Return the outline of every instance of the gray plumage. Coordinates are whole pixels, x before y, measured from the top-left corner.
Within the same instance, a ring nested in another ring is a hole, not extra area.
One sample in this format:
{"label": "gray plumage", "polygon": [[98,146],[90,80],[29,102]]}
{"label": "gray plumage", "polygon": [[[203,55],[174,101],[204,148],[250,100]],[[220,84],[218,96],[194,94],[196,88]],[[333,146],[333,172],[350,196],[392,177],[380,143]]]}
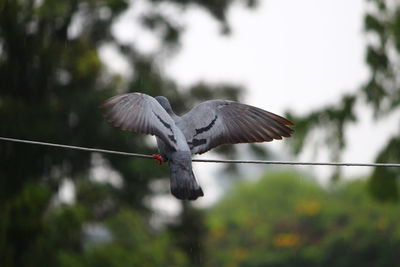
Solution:
{"label": "gray plumage", "polygon": [[192,169],[191,155],[204,153],[217,146],[224,144],[249,143],[270,141],[284,137],[290,137],[293,131],[289,126],[294,125],[290,121],[280,116],[252,106],[226,100],[212,100],[201,103],[183,116],[177,116],[173,111],[167,98],[160,96],[154,98],[148,95],[140,93],[131,93],[113,97],[105,102],[102,106],[108,108],[106,116],[113,125],[123,129],[156,136],[159,151],[163,158],[169,161],[172,194],[177,198],[193,200],[204,195],[194,176]]}

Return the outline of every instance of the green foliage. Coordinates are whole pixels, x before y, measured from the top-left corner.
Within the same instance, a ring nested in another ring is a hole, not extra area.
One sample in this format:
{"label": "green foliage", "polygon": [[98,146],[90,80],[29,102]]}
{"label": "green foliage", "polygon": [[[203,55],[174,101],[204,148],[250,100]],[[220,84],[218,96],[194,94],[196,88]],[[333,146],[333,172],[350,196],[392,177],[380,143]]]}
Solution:
{"label": "green foliage", "polygon": [[[42,235],[39,239],[28,259],[19,266],[69,266],[128,266],[185,266],[187,262],[185,254],[178,249],[172,242],[170,234],[166,231],[159,233],[152,231],[145,218],[130,208],[121,208],[114,216],[110,217],[102,223],[96,223],[92,220],[88,220],[89,210],[81,206],[60,206],[44,219]],[[92,235],[85,234],[83,229],[91,229],[95,229]]]}
{"label": "green foliage", "polygon": [[[150,232],[143,217],[129,209],[122,209],[116,216],[110,219],[107,223],[112,235],[112,241],[101,244],[92,244],[85,248],[83,255],[77,260],[72,261],[72,264],[79,262],[84,266],[102,266],[107,267],[132,266],[182,266],[187,262],[184,254],[172,246],[170,236],[166,232],[159,234]],[[62,266],[74,266],[63,260]],[[73,258],[73,255],[69,255],[69,259]]]}
{"label": "green foliage", "polygon": [[207,218],[209,232],[207,241],[208,265],[213,266],[339,266],[395,266],[398,262],[398,252],[400,248],[400,233],[397,206],[388,204],[379,204],[366,195],[366,183],[360,180],[340,184],[333,190],[326,190],[312,180],[298,173],[279,172],[267,175],[257,182],[240,184],[211,210]]}
{"label": "green foliage", "polygon": [[[353,94],[345,96],[338,100],[336,104],[332,106],[313,111],[305,116],[289,115],[296,124],[296,134],[293,141],[294,145],[294,152],[298,153],[309,144],[305,141],[314,132],[322,133],[324,142],[315,144],[316,149],[325,146],[329,148],[333,160],[338,160],[342,151],[345,147],[345,132],[350,124],[356,122],[360,114],[355,113],[356,104],[365,103],[373,112],[376,119],[396,113],[400,107],[400,78],[399,74],[400,62],[400,6],[398,2],[387,0],[369,0],[368,7],[364,20],[364,27],[369,40],[366,51],[365,59],[370,71],[367,81]],[[374,173],[384,172],[392,177],[384,180],[377,179],[377,175],[373,174],[370,182],[371,188],[370,192],[380,200],[399,200],[399,190],[398,184],[399,172],[381,168],[374,171]],[[389,144],[398,139],[398,134],[389,138],[385,147],[378,153],[376,161],[388,162],[389,157],[383,155],[391,154],[391,162],[400,162],[400,155],[391,152],[392,148]]]}
{"label": "green foliage", "polygon": [[[369,182],[369,191],[377,198],[383,201],[395,201],[399,199],[398,180],[400,176],[400,170],[397,168],[376,168],[373,173]],[[400,150],[398,149],[400,146],[400,137],[393,137],[388,143],[386,147],[381,151],[377,158],[377,162],[396,162],[400,157]]]}
{"label": "green foliage", "polygon": [[[19,254],[19,251],[30,251],[30,241],[38,238],[44,232],[42,218],[44,216],[50,196],[50,191],[46,188],[40,185],[26,184],[22,189],[19,195],[17,195],[12,199],[4,203],[2,203],[0,211],[0,236],[2,237],[0,240],[0,262],[4,262],[4,266],[23,266],[24,263],[28,262],[34,257],[34,253],[27,253],[23,255]],[[20,255],[18,258],[14,255]]]}
{"label": "green foliage", "polygon": [[205,266],[204,262],[206,255],[203,247],[204,241],[207,231],[203,221],[204,215],[202,211],[198,209],[193,208],[188,204],[184,202],[184,209],[180,216],[178,223],[172,224],[168,227],[173,235],[174,242],[173,243],[184,251],[188,258],[190,262],[190,266]]}

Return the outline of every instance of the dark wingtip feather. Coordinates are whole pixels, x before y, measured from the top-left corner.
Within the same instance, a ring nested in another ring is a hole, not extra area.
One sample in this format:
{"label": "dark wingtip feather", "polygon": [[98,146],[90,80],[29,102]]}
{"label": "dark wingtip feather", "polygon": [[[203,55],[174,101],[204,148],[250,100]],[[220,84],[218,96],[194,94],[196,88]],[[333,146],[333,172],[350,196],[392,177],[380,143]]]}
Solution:
{"label": "dark wingtip feather", "polygon": [[290,126],[294,126],[295,124],[291,121],[281,116],[271,113],[272,114],[276,116],[273,116],[275,120],[276,120],[285,125]]}
{"label": "dark wingtip feather", "polygon": [[271,114],[273,118],[284,125],[290,126],[294,126],[294,123],[291,121],[283,117],[270,112],[267,112]]}

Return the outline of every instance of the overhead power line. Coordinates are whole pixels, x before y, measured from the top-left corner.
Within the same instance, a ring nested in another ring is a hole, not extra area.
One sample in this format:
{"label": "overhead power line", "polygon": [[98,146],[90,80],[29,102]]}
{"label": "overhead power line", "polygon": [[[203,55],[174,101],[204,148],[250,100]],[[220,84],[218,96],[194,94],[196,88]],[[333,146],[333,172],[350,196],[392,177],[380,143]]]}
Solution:
{"label": "overhead power line", "polygon": [[[289,161],[279,161],[257,160],[228,160],[206,159],[192,159],[193,162],[220,163],[250,164],[257,164],[280,165],[301,165],[324,166],[344,166],[367,167],[400,167],[400,163],[364,163],[342,162],[311,162]],[[80,150],[84,151],[104,153],[113,154],[136,157],[141,158],[153,159],[153,157],[149,155],[134,153],[101,149],[67,145],[52,143],[10,138],[4,137],[0,137],[0,140],[12,142],[16,142],[37,145],[47,146],[70,149]]]}

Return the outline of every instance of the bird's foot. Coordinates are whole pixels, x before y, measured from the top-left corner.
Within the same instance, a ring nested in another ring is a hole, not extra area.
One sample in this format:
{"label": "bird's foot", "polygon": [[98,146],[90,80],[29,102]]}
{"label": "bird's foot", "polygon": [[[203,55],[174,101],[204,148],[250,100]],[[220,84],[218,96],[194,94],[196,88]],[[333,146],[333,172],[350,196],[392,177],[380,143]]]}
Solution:
{"label": "bird's foot", "polygon": [[160,165],[164,162],[164,161],[163,157],[159,154],[152,154],[152,157],[158,161]]}

